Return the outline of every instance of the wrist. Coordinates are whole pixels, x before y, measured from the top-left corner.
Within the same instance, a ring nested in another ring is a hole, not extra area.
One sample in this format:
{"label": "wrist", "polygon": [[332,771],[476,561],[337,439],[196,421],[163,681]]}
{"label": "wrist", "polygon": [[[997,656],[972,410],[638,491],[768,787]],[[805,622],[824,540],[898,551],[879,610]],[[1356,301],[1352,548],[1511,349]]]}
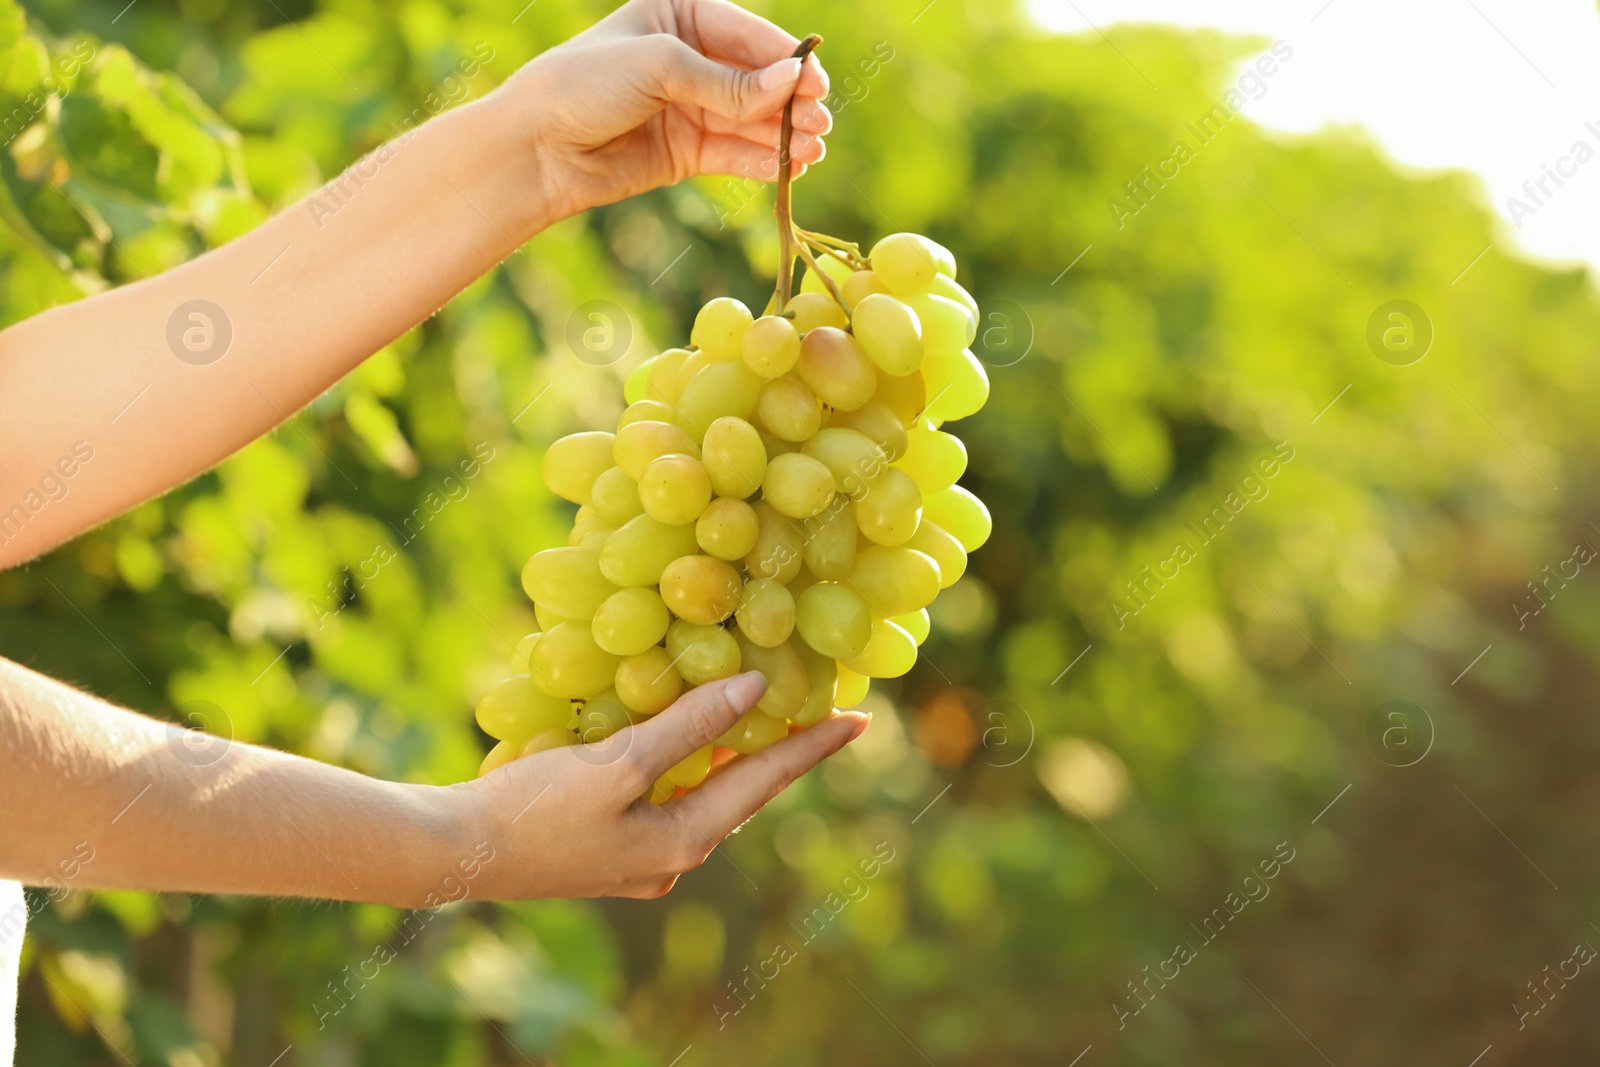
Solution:
{"label": "wrist", "polygon": [[[503,86],[484,97],[449,113],[459,123],[461,140],[472,148],[463,155],[476,161],[466,169],[475,188],[467,194],[517,248],[565,216],[548,174],[549,162],[520,97]],[[488,158],[477,158],[481,152]]]}
{"label": "wrist", "polygon": [[395,842],[392,884],[383,885],[381,902],[406,908],[434,908],[472,896],[483,897],[484,869],[496,856],[489,830],[468,790],[458,786],[442,787],[400,783],[383,783],[395,791],[394,808],[399,814],[400,832]]}

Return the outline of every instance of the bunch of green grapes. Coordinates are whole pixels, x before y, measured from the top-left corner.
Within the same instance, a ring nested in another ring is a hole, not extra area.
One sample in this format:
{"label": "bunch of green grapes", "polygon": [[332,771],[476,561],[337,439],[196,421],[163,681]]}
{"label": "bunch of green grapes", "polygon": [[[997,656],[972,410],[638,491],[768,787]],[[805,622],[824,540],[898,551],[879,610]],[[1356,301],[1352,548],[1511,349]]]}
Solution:
{"label": "bunch of green grapes", "polygon": [[988,538],[992,524],[985,505],[957,483],[968,462],[963,443],[941,427],[979,411],[989,395],[987,375],[970,350],[978,324],[977,304],[959,284],[952,254],[929,238],[902,232],[881,239],[864,258],[854,244],[796,229],[808,270],[794,298],[757,319],[738,299],[714,298],[697,315],[688,347],[670,349],[644,362],[628,377],[617,432],[580,432],[554,442],[542,462],[551,491],[579,506],[567,545],[535,553],[521,574],[541,629],[518,643],[513,676],[491,688],[476,705],[479,725],[498,740],[479,773],[547,748],[598,741],[669,706],[687,688],[755,668],[769,681],[763,700],[722,737],[669,770],[651,792],[657,802],[700,784],[717,764],[753,752],[864,699],[872,678],[898,677],[910,669],[929,630],[928,604],[963,575],[968,555]]}

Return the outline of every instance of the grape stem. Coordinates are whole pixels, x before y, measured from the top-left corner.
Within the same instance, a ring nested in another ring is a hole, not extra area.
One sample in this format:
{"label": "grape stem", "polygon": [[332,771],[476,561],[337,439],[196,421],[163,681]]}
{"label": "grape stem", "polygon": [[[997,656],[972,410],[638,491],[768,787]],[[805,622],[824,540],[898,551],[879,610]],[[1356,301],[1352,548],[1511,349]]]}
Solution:
{"label": "grape stem", "polygon": [[852,309],[846,301],[840,288],[831,276],[822,271],[806,242],[802,239],[796,245],[797,250],[810,269],[814,272],[833,298],[849,318],[852,313]]}
{"label": "grape stem", "polygon": [[[792,295],[795,237],[792,215],[791,178],[791,144],[793,133],[793,119],[794,93],[783,109],[781,126],[775,214],[777,219],[780,244],[780,259],[775,296],[776,310],[784,310]],[[813,33],[802,40],[792,56],[803,61],[822,41],[821,35]]]}

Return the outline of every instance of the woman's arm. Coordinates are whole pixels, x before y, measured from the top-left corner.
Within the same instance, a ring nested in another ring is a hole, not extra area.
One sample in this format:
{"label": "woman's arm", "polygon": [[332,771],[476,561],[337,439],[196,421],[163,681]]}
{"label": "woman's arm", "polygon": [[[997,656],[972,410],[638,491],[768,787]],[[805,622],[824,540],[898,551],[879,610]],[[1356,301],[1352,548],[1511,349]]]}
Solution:
{"label": "woman's arm", "polygon": [[[634,0],[584,34],[542,55],[490,96],[437,118],[366,158],[322,190],[230,244],[161,275],[44,313],[0,332],[0,568],[14,565],[200,473],[289,417],[373,352],[422,320],[549,224],[577,211],[701,173],[745,173],[774,178],[779,110],[797,88],[807,106],[797,108],[796,169],[820,158],[830,118],[816,101],[827,89],[819,67],[787,59],[795,38],[722,0]],[[74,470],[65,496],[32,514],[12,508],[64,461]]]}
{"label": "woman's arm", "polygon": [[597,745],[556,749],[521,759],[477,781],[444,788],[394,783],[259,747],[190,732],[129,712],[0,659],[0,877],[37,885],[327,898],[421,907],[461,898],[520,899],[554,896],[658,896],[784,786],[862,732],[868,720],[858,713],[843,713],[731,766],[689,796],[659,808],[640,797],[666,769],[726,731],[765,691],[764,679],[753,673],[699,687],[664,712]]}

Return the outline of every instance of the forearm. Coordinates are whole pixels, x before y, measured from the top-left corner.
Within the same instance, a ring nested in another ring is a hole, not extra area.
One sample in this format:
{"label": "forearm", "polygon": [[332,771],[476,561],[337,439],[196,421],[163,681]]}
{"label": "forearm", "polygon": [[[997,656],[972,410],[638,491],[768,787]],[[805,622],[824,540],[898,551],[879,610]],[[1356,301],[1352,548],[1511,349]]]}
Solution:
{"label": "forearm", "polygon": [[349,771],[245,744],[214,739],[198,745],[181,730],[113,706],[0,658],[0,877],[39,885],[328,898],[418,905],[478,852],[450,791],[380,781]]}
{"label": "forearm", "polygon": [[[362,161],[333,183],[239,239],[164,274],[49,311],[0,333],[0,568],[31,557],[204,471],[309,402],[373,352],[422,320],[546,224],[537,158],[498,96],[447,113]],[[65,487],[65,496],[6,519],[51,474]],[[203,320],[188,320],[178,309],[192,300],[208,300],[222,311],[208,345]],[[183,331],[197,327],[182,358],[168,339],[173,321],[183,349]],[[226,352],[219,350],[223,328],[232,330]],[[80,441],[79,456],[59,468]]]}

